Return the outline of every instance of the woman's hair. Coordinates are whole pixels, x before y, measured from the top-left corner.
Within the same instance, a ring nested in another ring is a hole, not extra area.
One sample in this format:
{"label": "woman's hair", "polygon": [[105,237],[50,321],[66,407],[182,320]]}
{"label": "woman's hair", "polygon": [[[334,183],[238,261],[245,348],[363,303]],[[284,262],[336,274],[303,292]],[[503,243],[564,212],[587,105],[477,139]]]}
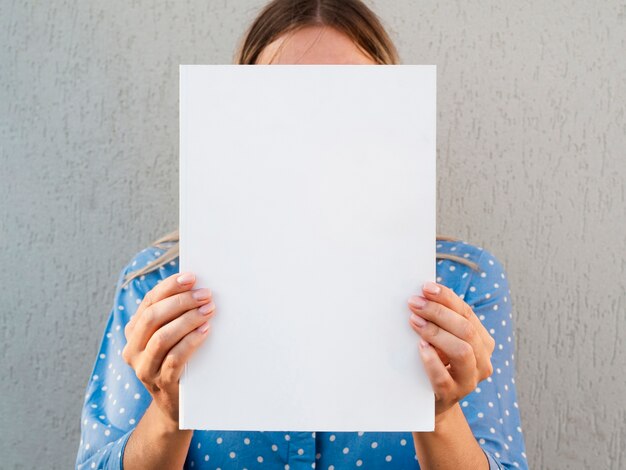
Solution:
{"label": "woman's hair", "polygon": [[[273,0],[260,11],[245,33],[237,49],[233,63],[243,65],[254,65],[263,49],[283,34],[293,32],[300,28],[313,25],[321,25],[333,27],[351,38],[360,50],[378,64],[399,64],[399,58],[395,46],[375,13],[368,8],[361,0]],[[127,274],[122,287],[134,279],[155,270],[177,258],[179,254],[179,233],[178,229],[151,243],[154,247],[165,251],[161,255],[144,267]],[[445,253],[437,253],[436,258],[453,260],[477,270],[477,264],[462,257]],[[455,238],[437,235],[437,241],[460,241]]]}

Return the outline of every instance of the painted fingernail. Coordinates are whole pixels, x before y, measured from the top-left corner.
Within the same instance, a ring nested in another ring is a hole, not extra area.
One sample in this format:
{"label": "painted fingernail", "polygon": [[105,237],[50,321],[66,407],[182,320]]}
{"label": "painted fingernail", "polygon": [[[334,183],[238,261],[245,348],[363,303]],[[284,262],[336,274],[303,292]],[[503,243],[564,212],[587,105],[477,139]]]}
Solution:
{"label": "painted fingernail", "polygon": [[418,315],[414,313],[412,313],[410,318],[413,323],[420,327],[421,327],[425,326],[427,322],[423,318]]}
{"label": "painted fingernail", "polygon": [[194,275],[191,273],[185,273],[177,277],[177,282],[182,285],[188,284],[194,281]]}
{"label": "painted fingernail", "polygon": [[427,349],[429,347],[429,343],[424,340],[425,339],[420,339],[420,345],[423,349]]}
{"label": "painted fingernail", "polygon": [[427,282],[423,284],[423,290],[431,294],[438,294],[441,290],[439,286],[436,284],[430,281]]}
{"label": "painted fingernail", "polygon": [[200,307],[198,310],[201,314],[205,315],[209,313],[213,308],[214,306],[214,302],[210,302]]}
{"label": "painted fingernail", "polygon": [[426,301],[423,297],[415,295],[413,295],[408,299],[409,304],[418,308],[422,308],[426,305]]}
{"label": "painted fingernail", "polygon": [[205,333],[209,330],[210,326],[210,324],[211,323],[207,322],[206,323],[202,325],[202,326],[198,328],[198,331],[201,333]]}
{"label": "painted fingernail", "polygon": [[211,293],[210,289],[206,288],[201,288],[203,289],[198,289],[192,292],[192,296],[195,300],[200,301],[207,300],[211,297]]}

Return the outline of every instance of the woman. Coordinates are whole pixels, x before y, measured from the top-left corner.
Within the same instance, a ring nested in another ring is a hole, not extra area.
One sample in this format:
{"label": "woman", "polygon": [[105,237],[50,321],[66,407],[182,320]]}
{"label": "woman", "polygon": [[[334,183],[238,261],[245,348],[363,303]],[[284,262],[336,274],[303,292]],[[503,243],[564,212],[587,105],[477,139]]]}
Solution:
{"label": "woman", "polygon": [[[424,285],[424,297],[412,296],[407,303],[408,323],[423,339],[418,350],[436,394],[435,432],[396,433],[358,432],[272,432],[196,431],[178,429],[178,381],[184,364],[210,333],[210,318],[217,312],[209,289],[194,289],[194,273],[178,273],[178,232],[172,233],[137,254],[120,273],[114,304],[88,386],[82,414],[80,443],[76,463],[77,468],[173,469],[178,468],[337,468],[435,468],[466,469],[527,468],[514,379],[513,329],[509,286],[501,263],[488,251],[459,240],[437,236],[437,282]],[[398,64],[397,52],[376,16],[360,0],[276,0],[267,5],[251,25],[239,49],[236,64],[268,64],[273,63]]]}

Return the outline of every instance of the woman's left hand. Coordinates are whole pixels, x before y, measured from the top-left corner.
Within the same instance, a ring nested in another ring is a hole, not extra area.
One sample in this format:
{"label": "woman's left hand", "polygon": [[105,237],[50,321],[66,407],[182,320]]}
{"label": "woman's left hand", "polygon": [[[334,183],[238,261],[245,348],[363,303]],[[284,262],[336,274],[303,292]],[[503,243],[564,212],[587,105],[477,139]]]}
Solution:
{"label": "woman's left hand", "polygon": [[484,327],[470,306],[465,302],[451,289],[445,286],[428,281],[423,287],[424,296],[412,296],[409,300],[409,307],[412,312],[409,322],[414,330],[421,336],[420,353],[435,394],[435,416],[439,417],[464,397],[475,389],[478,383],[491,375],[493,371],[490,357],[495,347],[495,340]]}

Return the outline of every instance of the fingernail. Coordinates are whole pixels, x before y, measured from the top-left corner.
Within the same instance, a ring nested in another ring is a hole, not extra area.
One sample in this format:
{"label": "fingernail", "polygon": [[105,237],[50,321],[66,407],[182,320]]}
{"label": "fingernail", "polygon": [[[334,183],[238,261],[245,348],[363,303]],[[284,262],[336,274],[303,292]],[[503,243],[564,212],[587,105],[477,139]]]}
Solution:
{"label": "fingernail", "polygon": [[418,308],[422,308],[426,305],[426,301],[423,297],[415,295],[414,295],[409,298],[408,303]]}
{"label": "fingernail", "polygon": [[200,301],[207,300],[211,297],[211,293],[210,289],[206,288],[201,288],[203,289],[198,289],[192,292],[192,296],[195,300]]}
{"label": "fingernail", "polygon": [[210,327],[210,323],[208,322],[207,322],[200,327],[198,329],[200,333],[206,333]]}
{"label": "fingernail", "polygon": [[418,315],[414,313],[412,313],[410,318],[412,322],[418,326],[422,327],[426,325],[426,320],[425,320],[421,317]]}
{"label": "fingernail", "polygon": [[182,285],[188,284],[194,281],[194,275],[191,273],[185,273],[177,277],[177,282]]}
{"label": "fingernail", "polygon": [[424,340],[425,339],[420,339],[420,345],[423,349],[427,349],[429,347],[429,343]]}
{"label": "fingernail", "polygon": [[423,290],[431,294],[438,294],[441,290],[439,286],[431,281],[427,281],[423,286]]}
{"label": "fingernail", "polygon": [[201,314],[205,315],[209,313],[213,308],[214,306],[214,302],[212,301],[200,307],[198,310]]}

